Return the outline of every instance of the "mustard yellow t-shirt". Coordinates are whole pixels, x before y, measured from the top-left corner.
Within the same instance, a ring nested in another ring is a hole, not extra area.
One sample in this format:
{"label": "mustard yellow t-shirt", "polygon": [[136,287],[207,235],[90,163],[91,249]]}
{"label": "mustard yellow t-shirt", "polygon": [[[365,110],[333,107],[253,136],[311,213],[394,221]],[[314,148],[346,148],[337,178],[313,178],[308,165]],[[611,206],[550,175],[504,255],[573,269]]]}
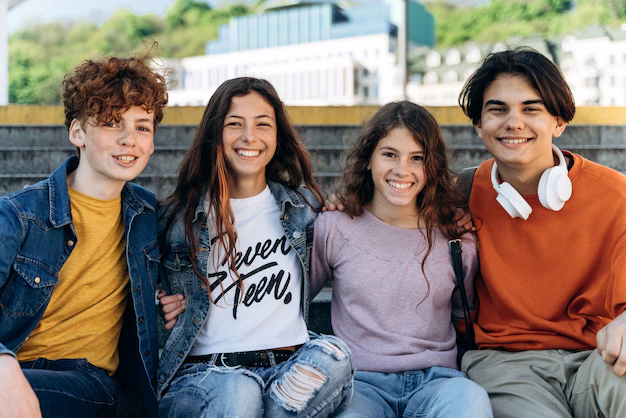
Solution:
{"label": "mustard yellow t-shirt", "polygon": [[59,283],[55,288],[48,306],[42,318],[17,354],[19,361],[30,361],[42,357],[51,360],[85,358],[92,364],[105,370],[112,375],[119,363],[117,347],[122,325],[122,319],[129,293],[129,277],[126,259],[126,251],[121,202],[121,196],[112,200],[100,200],[69,189],[72,216],[77,238],[73,251],[59,273]]}

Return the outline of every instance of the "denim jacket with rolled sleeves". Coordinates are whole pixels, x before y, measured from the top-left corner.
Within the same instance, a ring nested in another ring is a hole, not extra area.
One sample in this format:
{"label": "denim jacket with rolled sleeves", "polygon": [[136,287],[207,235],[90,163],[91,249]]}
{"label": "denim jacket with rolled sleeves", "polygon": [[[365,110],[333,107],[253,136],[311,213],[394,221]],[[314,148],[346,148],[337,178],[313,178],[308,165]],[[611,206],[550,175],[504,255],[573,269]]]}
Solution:
{"label": "denim jacket with rolled sleeves", "polygon": [[[168,229],[167,234],[162,241],[161,258],[161,277],[170,294],[183,294],[187,301],[187,309],[178,316],[178,320],[167,341],[161,356],[158,374],[158,394],[160,398],[189,352],[196,337],[207,317],[210,305],[206,284],[196,276],[191,264],[189,245],[186,240],[183,223],[179,217]],[[302,267],[303,280],[301,306],[304,318],[308,325],[310,281],[308,277],[313,236],[313,224],[317,214],[317,204],[310,190],[299,188],[301,195],[281,184],[267,181],[271,191],[281,209],[280,219],[283,230],[291,245],[295,250]],[[195,264],[200,274],[207,278],[208,258],[211,250],[209,233],[202,200],[196,208],[193,224],[195,230],[199,230]],[[165,234],[167,208],[163,208],[160,214],[159,225],[159,234]],[[312,203],[313,209],[307,202]]]}
{"label": "denim jacket with rolled sleeves", "polygon": [[[16,192],[0,197],[0,354],[15,355],[42,317],[59,279],[59,273],[77,243],[77,239],[71,216],[67,177],[78,165],[78,157],[71,157],[46,179]],[[140,391],[150,412],[156,410],[155,386],[158,357],[157,320],[154,304],[154,297],[158,276],[159,252],[157,237],[157,201],[155,195],[139,186],[127,182],[122,192],[122,206],[126,243],[126,257],[130,279],[130,295],[119,343],[120,363],[116,377],[121,383],[128,384]]]}

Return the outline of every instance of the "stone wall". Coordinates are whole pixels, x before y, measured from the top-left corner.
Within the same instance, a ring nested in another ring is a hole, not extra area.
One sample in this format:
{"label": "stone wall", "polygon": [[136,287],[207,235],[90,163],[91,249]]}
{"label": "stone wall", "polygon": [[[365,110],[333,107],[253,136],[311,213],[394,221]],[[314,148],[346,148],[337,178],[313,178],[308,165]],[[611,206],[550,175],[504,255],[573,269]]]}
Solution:
{"label": "stone wall", "polygon": [[[75,152],[67,137],[67,132],[62,125],[0,125],[0,194],[4,194],[35,182],[46,177],[69,156]],[[574,151],[592,160],[626,173],[626,126],[572,125],[567,128],[562,136],[554,142],[562,148]],[[160,199],[165,197],[173,188],[176,169],[195,132],[195,125],[166,125],[158,128],[155,137],[155,152],[145,170],[136,181],[154,191]],[[340,173],[346,150],[358,131],[355,125],[297,127],[312,156],[316,178],[328,192],[334,190],[336,181]],[[490,157],[471,125],[442,125],[442,131],[451,153],[451,167],[453,171],[477,164]]]}

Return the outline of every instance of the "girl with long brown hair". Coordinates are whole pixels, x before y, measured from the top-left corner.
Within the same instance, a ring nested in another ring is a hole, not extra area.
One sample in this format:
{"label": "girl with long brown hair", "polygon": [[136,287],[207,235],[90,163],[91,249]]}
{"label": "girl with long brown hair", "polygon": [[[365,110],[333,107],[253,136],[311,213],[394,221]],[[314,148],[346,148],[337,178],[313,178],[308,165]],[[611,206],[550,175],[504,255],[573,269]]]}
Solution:
{"label": "girl with long brown hair", "polygon": [[336,337],[315,335],[307,331],[309,300],[309,266],[313,223],[323,200],[322,192],[313,178],[310,156],[294,131],[282,102],[268,81],[245,77],[225,81],[211,97],[194,139],[181,164],[176,189],[166,200],[160,222],[162,274],[171,293],[184,295],[187,308],[181,312],[163,350],[158,376],[160,404],[159,415],[165,417],[216,417],[220,416],[259,417],[327,416],[349,399],[352,378],[351,355],[344,343]]}
{"label": "girl with long brown hair", "polygon": [[311,274],[312,296],[332,280],[331,316],[334,333],[345,341],[352,351],[356,369],[354,397],[336,416],[386,418],[409,416],[442,417],[492,417],[491,408],[485,391],[458,370],[455,322],[464,318],[459,289],[455,288],[455,274],[451,263],[448,240],[462,240],[465,291],[471,301],[474,294],[473,282],[478,266],[475,239],[455,224],[456,210],[464,204],[449,170],[445,144],[439,127],[432,115],[422,107],[407,101],[386,104],[364,126],[347,158],[343,175],[337,194],[346,212],[325,212],[315,222]]}

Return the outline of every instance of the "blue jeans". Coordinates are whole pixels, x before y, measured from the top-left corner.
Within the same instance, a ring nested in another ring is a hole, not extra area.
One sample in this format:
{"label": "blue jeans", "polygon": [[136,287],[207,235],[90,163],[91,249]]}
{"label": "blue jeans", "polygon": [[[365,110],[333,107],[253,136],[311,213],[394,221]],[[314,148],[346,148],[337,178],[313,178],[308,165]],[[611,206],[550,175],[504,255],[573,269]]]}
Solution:
{"label": "blue jeans", "polygon": [[103,370],[92,365],[85,359],[67,359],[53,361],[42,358],[33,361],[19,363],[23,372],[39,400],[43,417],[115,417],[118,399],[120,390],[118,383]]}
{"label": "blue jeans", "polygon": [[172,418],[205,417],[257,418],[264,417],[327,417],[340,406],[350,401],[352,389],[353,373],[350,351],[342,341],[332,336],[319,336],[307,342],[285,362],[275,365],[271,356],[272,366],[266,368],[222,367],[201,363],[184,363],[177,373],[169,389],[161,401],[159,407],[159,416]]}
{"label": "blue jeans", "polygon": [[335,417],[346,418],[351,417],[394,418],[423,417],[480,418],[493,416],[489,399],[485,390],[477,384],[468,379],[465,374],[457,370],[441,367],[432,367],[422,370],[386,374],[375,372],[357,371],[355,375],[354,395],[351,403],[336,413]]}

